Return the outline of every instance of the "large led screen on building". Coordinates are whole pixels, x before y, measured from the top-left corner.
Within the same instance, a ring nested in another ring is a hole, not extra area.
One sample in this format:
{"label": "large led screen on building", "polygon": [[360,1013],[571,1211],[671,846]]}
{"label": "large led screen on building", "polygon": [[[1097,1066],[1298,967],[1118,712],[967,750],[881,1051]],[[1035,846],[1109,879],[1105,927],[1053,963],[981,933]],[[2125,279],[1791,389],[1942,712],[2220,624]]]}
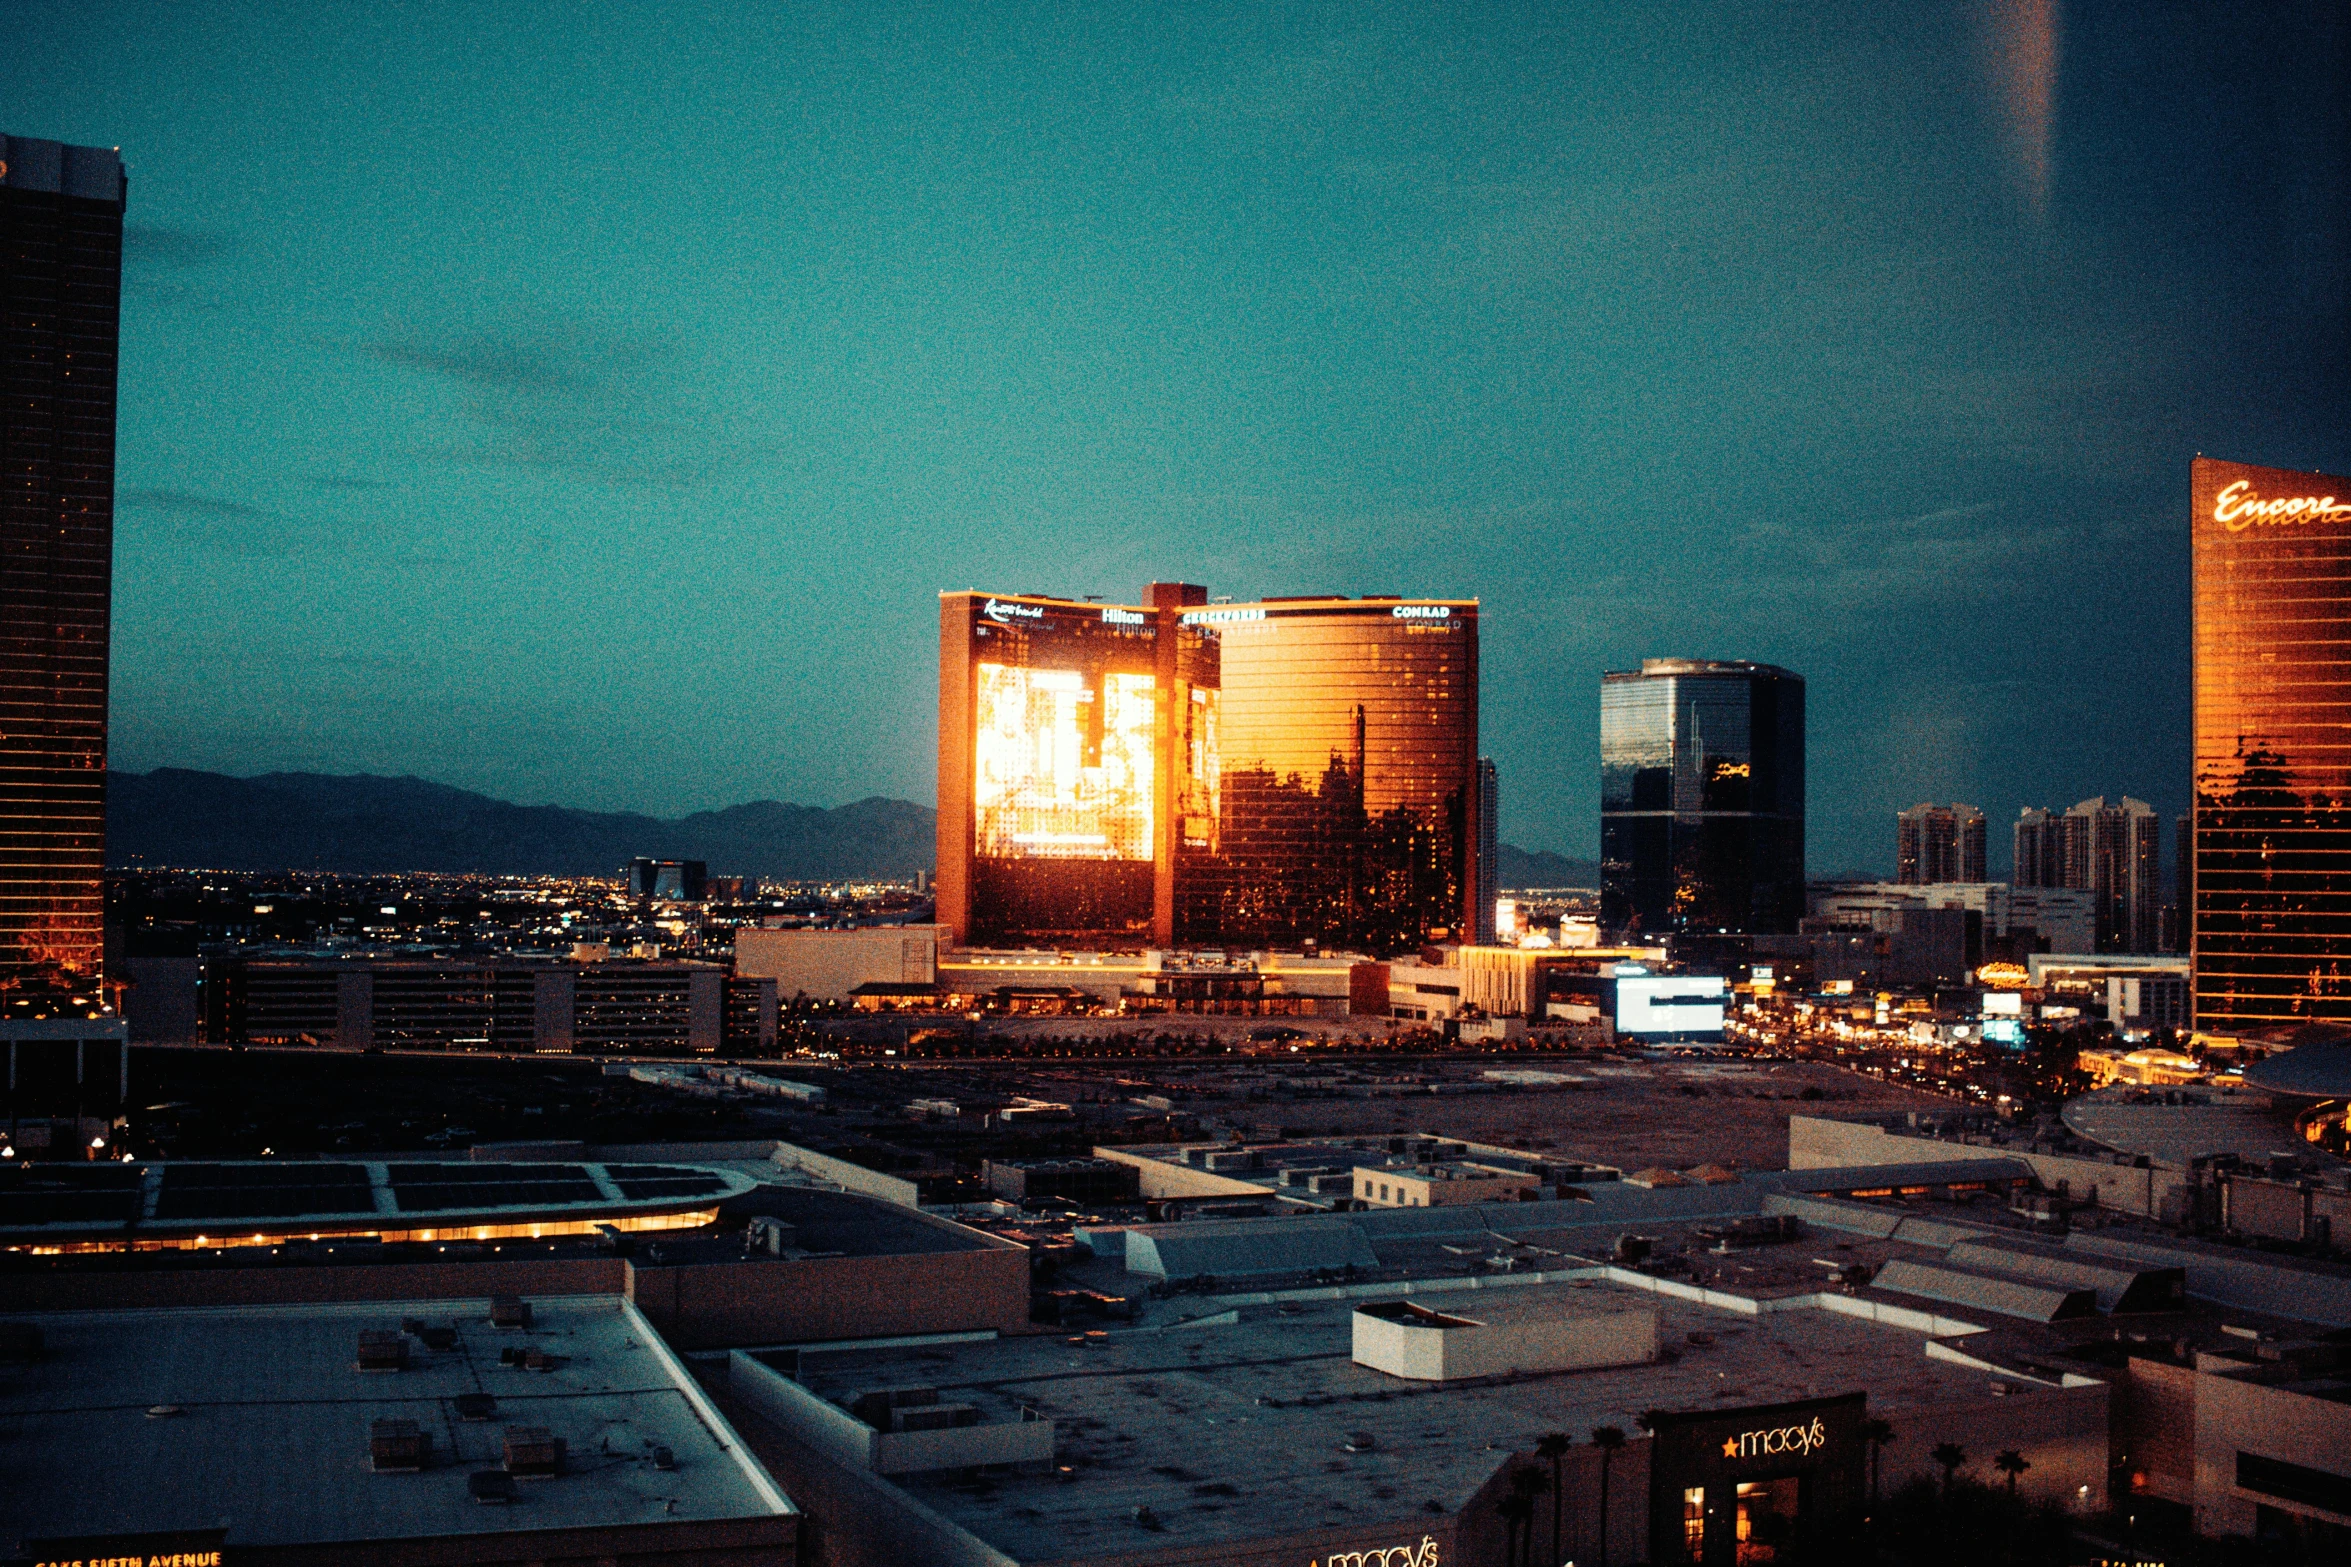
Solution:
{"label": "large led screen on building", "polygon": [[1721,976],[1622,976],[1616,982],[1616,1032],[1627,1034],[1720,1034],[1724,1029],[1725,981]]}
{"label": "large led screen on building", "polygon": [[1155,678],[1149,674],[1045,669],[982,662],[975,667],[974,779],[975,853],[986,858],[1152,860]]}

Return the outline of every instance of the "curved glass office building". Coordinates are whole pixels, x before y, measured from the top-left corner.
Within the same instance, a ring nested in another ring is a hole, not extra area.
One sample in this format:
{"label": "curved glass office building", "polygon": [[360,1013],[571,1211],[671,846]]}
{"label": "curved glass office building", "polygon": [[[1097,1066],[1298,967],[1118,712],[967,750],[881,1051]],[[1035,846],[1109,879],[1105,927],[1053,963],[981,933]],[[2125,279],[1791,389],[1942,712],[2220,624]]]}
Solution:
{"label": "curved glass office building", "polygon": [[2199,459],[2192,464],[2194,607],[2194,804],[2191,920],[2196,1026],[2228,1036],[2309,1021],[2351,1019],[2351,733],[2344,724],[2351,707],[2351,479]]}
{"label": "curved glass office building", "polygon": [[1804,681],[1783,668],[1741,661],[1650,659],[1637,671],[1605,673],[1601,693],[1603,924],[1609,930],[1650,937],[1682,932],[1792,933],[1804,914],[1805,738]]}

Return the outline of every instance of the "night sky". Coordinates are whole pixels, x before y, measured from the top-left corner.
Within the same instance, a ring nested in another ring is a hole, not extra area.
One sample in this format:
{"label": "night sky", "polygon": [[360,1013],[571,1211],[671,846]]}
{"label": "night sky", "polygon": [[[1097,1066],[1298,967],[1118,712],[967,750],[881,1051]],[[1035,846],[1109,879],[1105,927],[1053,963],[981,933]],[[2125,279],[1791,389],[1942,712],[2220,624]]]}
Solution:
{"label": "night sky", "polygon": [[411,773],[524,801],[673,813],[753,799],[932,798],[937,590],[964,586],[1130,598],[1151,578],[1205,581],[1217,594],[1397,592],[1484,600],[1484,747],[1502,767],[1505,839],[1582,856],[1597,845],[1597,675],[1653,655],[1759,658],[1809,680],[1812,869],[1890,868],[1896,808],[1957,797],[1987,811],[1997,875],[2017,807],[2128,793],[2179,811],[2188,771],[2187,479],[2192,453],[2351,473],[2351,28],[2340,5],[1988,4],[1205,7],[624,5],[120,6],[9,4],[0,131],[119,147],[130,171],[114,645],[115,765]]}

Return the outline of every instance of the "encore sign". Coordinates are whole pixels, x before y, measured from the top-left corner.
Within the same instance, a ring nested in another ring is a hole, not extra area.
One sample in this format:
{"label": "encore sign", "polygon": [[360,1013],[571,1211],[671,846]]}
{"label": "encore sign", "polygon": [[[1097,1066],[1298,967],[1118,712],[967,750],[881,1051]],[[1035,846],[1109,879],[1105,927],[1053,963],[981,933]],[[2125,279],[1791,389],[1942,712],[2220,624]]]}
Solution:
{"label": "encore sign", "polygon": [[2216,497],[2212,519],[2234,534],[2258,526],[2281,526],[2327,521],[2351,521],[2351,506],[2330,495],[2312,495],[2266,499],[2253,490],[2250,481],[2238,480],[2225,487]]}
{"label": "encore sign", "polygon": [[1418,1546],[1403,1545],[1362,1551],[1333,1552],[1318,1561],[1310,1560],[1306,1567],[1439,1567],[1439,1547],[1433,1537],[1425,1536]]}
{"label": "encore sign", "polygon": [[1810,1424],[1754,1430],[1724,1440],[1723,1456],[1726,1460],[1785,1454],[1805,1455],[1826,1444],[1826,1434],[1823,1422],[1817,1416]]}

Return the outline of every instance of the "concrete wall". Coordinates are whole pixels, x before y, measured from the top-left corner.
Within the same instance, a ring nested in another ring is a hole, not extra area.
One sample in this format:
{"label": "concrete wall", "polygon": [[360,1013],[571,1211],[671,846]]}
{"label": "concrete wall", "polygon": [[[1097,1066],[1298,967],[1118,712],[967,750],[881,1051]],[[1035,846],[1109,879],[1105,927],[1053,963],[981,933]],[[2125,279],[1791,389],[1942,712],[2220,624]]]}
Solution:
{"label": "concrete wall", "polygon": [[2160,1217],[2166,1193],[2186,1186],[2184,1173],[2174,1169],[2110,1164],[2094,1158],[2037,1152],[2019,1147],[1992,1147],[1895,1134],[1873,1124],[1793,1115],[1790,1120],[1790,1168],[1798,1170],[1891,1164],[1955,1162],[2009,1156],[2029,1165],[2043,1188],[2064,1189],[2073,1199],[2147,1217]]}
{"label": "concrete wall", "polygon": [[766,1412],[776,1405],[759,1395],[773,1385],[750,1375],[734,1377],[738,1362],[778,1382],[786,1380],[746,1357],[730,1357],[727,1379],[714,1390],[722,1411],[802,1511],[800,1567],[1020,1567],[1019,1563],[921,1504],[896,1486],[856,1464],[843,1462],[809,1444]]}
{"label": "concrete wall", "polygon": [[651,1266],[629,1259],[626,1286],[630,1298],[671,1344],[683,1350],[736,1346],[989,1330],[1007,1334],[1028,1332],[1029,1275],[1027,1250],[1007,1243],[981,1250],[854,1257]]}
{"label": "concrete wall", "polygon": [[2126,1376],[2115,1380],[2110,1416],[2110,1446],[2115,1463],[2128,1473],[2124,1484],[2183,1505],[2192,1505],[2195,1499],[2196,1401],[2197,1374],[2191,1367],[2135,1357],[2128,1362]]}
{"label": "concrete wall", "polygon": [[937,977],[937,951],[945,926],[909,925],[844,931],[741,929],[735,935],[734,972],[740,977],[773,978],[782,1000],[803,993],[813,999],[848,1000],[851,991],[863,983],[933,983]]}
{"label": "concrete wall", "polygon": [[2351,1515],[2331,1513],[2240,1488],[2235,1484],[2237,1455],[2240,1451],[2341,1475],[2351,1470],[2351,1406],[2293,1391],[2208,1372],[2196,1373],[2195,1464],[2195,1524],[2198,1532],[2211,1535],[2250,1534],[2254,1530],[2257,1506],[2271,1506],[2351,1529]]}
{"label": "concrete wall", "polygon": [[1436,1381],[1513,1373],[1598,1368],[1652,1362],[1658,1351],[1658,1313],[1652,1307],[1540,1319],[1476,1323],[1474,1302],[1458,1308],[1465,1321],[1456,1326],[1414,1317],[1388,1319],[1358,1310],[1353,1313],[1353,1359],[1359,1364],[1402,1378]]}
{"label": "concrete wall", "polygon": [[769,1157],[781,1168],[797,1170],[850,1191],[910,1208],[920,1207],[919,1190],[915,1182],[889,1175],[788,1143],[774,1143]]}
{"label": "concrete wall", "polygon": [[1114,1147],[1096,1146],[1092,1151],[1094,1157],[1132,1165],[1139,1170],[1140,1195],[1146,1199],[1260,1197],[1275,1195],[1275,1188],[1271,1184],[1253,1183],[1190,1166],[1170,1163]]}
{"label": "concrete wall", "polygon": [[2013,1390],[2005,1398],[1974,1394],[1961,1398],[1882,1408],[1872,1403],[1870,1414],[1884,1417],[1895,1428],[1896,1440],[1884,1448],[1880,1461],[1882,1491],[1891,1492],[1914,1477],[1940,1482],[1942,1471],[1932,1458],[1933,1447],[1947,1441],[1958,1444],[1968,1456],[1958,1473],[1998,1486],[2006,1480],[1992,1464],[1999,1451],[2016,1448],[2031,1466],[2019,1479],[2019,1494],[2029,1499],[2061,1502],[2076,1512],[2103,1510],[2108,1472],[2108,1385],[2100,1381],[2062,1390],[2007,1379],[2000,1384]]}

